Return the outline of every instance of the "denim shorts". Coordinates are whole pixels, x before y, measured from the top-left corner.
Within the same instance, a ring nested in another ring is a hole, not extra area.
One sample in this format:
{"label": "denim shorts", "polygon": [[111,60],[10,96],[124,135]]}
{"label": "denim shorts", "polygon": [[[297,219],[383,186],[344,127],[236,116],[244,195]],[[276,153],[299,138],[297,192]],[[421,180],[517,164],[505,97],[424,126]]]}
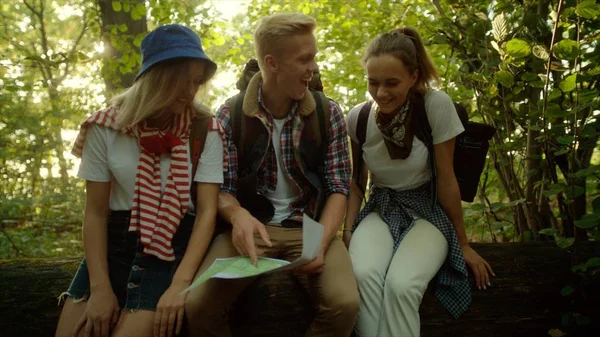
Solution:
{"label": "denim shorts", "polygon": [[[182,220],[173,238],[172,245],[176,261],[163,261],[154,256],[142,253],[144,247],[139,238],[139,233],[128,231],[130,220],[130,211],[111,211],[107,224],[107,257],[110,282],[114,293],[122,310],[150,310],[155,311],[160,298],[170,285],[173,276],[185,252],[194,224],[194,216],[186,214]],[[76,301],[87,300],[90,295],[90,283],[87,265],[84,258],[80,265],[66,295],[71,297]]]}

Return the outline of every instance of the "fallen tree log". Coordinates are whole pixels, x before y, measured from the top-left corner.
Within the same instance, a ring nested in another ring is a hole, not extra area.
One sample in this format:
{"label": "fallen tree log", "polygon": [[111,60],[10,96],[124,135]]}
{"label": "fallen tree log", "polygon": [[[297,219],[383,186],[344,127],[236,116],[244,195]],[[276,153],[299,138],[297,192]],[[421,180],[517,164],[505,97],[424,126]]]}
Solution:
{"label": "fallen tree log", "polygon": [[[459,319],[454,321],[428,290],[421,308],[422,336],[548,336],[548,330],[557,329],[569,332],[568,336],[598,336],[600,317],[600,286],[597,280],[581,279],[571,272],[571,266],[594,256],[600,256],[600,243],[585,243],[567,252],[550,243],[529,244],[478,244],[473,246],[492,265],[497,276],[486,291],[474,290],[472,307]],[[0,261],[0,337],[25,336],[30,337],[53,336],[60,310],[57,298],[68,286],[80,259],[75,258],[17,259]],[[270,336],[285,337],[302,336],[313,316],[310,301],[292,277],[286,274],[271,274],[252,284],[242,295],[231,312],[231,325],[235,336]],[[580,326],[574,321],[565,321],[570,317],[580,320]]]}

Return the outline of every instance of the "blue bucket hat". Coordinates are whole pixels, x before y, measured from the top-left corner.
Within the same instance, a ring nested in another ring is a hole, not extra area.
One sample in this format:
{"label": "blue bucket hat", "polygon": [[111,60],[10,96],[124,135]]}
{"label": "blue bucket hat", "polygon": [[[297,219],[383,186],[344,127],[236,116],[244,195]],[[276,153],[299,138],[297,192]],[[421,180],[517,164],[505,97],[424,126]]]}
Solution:
{"label": "blue bucket hat", "polygon": [[136,80],[153,66],[164,61],[177,58],[189,58],[203,60],[207,66],[205,70],[206,80],[210,79],[216,72],[217,66],[204,52],[201,41],[197,34],[190,29],[184,26],[176,24],[171,24],[158,27],[145,36],[141,43],[142,67],[135,79]]}

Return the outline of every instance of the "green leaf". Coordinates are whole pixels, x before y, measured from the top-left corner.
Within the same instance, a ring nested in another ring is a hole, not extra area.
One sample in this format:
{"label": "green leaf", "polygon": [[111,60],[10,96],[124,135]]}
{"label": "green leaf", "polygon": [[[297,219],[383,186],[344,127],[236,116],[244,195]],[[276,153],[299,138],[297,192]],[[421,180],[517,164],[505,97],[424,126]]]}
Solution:
{"label": "green leaf", "polygon": [[119,31],[121,32],[125,32],[129,29],[128,28],[126,24],[122,24],[118,26]]}
{"label": "green leaf", "polygon": [[221,46],[225,44],[225,38],[222,35],[218,36],[218,37],[214,39],[213,43],[217,46]]}
{"label": "green leaf", "polygon": [[492,22],[493,33],[494,37],[497,42],[503,41],[506,37],[508,33],[507,23],[505,18],[504,13],[501,13],[495,17]]}
{"label": "green leaf", "polygon": [[564,297],[568,296],[574,292],[574,290],[573,288],[569,286],[566,286],[561,289],[561,295]]}
{"label": "green leaf", "polygon": [[567,148],[554,152],[555,157],[556,156],[559,156],[567,153],[571,150]]}
{"label": "green leaf", "polygon": [[556,237],[556,243],[560,248],[565,249],[573,245],[575,238]]}
{"label": "green leaf", "polygon": [[579,51],[579,45],[576,41],[568,39],[564,39],[554,45],[553,51],[555,56],[560,59],[564,59],[569,60],[574,59],[578,55]]}
{"label": "green leaf", "polygon": [[552,89],[551,88],[551,92],[548,95],[548,100],[550,101],[558,98],[562,96],[562,92],[560,90]]}
{"label": "green leaf", "polygon": [[575,225],[580,228],[587,229],[594,228],[600,225],[600,214],[587,214],[582,217],[582,219],[578,220],[575,221]]}
{"label": "green leaf", "polygon": [[127,13],[129,13],[131,9],[131,5],[129,1],[125,1],[127,2],[124,2],[123,7],[123,11]]}
{"label": "green leaf", "polygon": [[515,58],[522,58],[528,56],[531,52],[531,47],[526,41],[518,39],[512,39],[506,43],[506,50],[507,54],[508,54]]}
{"label": "green leaf", "polygon": [[112,1],[112,7],[115,12],[120,12],[122,9],[122,5],[120,1]]}
{"label": "green leaf", "polygon": [[510,87],[514,84],[514,80],[513,76],[510,72],[503,70],[496,72],[494,75],[495,80],[501,84],[505,87]]}
{"label": "green leaf", "polygon": [[538,58],[543,60],[547,60],[549,56],[549,54],[545,47],[541,45],[534,45],[532,49],[534,56]]}
{"label": "green leaf", "polygon": [[593,76],[600,75],[600,66],[597,66],[593,68],[586,72],[586,76],[587,75]]}
{"label": "green leaf", "polygon": [[245,40],[244,39],[240,37],[240,39],[239,37],[236,41],[239,45],[243,45],[245,42]]}
{"label": "green leaf", "polygon": [[581,2],[576,6],[575,13],[579,16],[586,19],[596,19],[600,13],[600,6],[597,4],[595,0],[585,0]]}
{"label": "green leaf", "polygon": [[558,233],[557,229],[553,228],[545,228],[543,229],[538,231],[538,234],[542,235],[553,236]]}
{"label": "green leaf", "polygon": [[578,178],[589,177],[587,176],[596,175],[600,170],[600,166],[594,165],[591,166],[587,168],[581,169],[580,169],[572,175],[574,176],[572,177]]}
{"label": "green leaf", "polygon": [[139,15],[143,17],[144,16],[147,14],[147,9],[143,4],[139,3],[135,6],[134,10],[135,10]]}
{"label": "green leaf", "polygon": [[600,197],[596,197],[592,202],[592,205],[594,213],[600,214]]}
{"label": "green leaf", "polygon": [[586,263],[586,266],[589,268],[593,268],[600,267],[600,257],[592,257],[594,258],[590,258]]}
{"label": "green leaf", "polygon": [[555,118],[559,117],[563,117],[568,115],[568,112],[561,108],[558,104],[552,103],[547,106],[546,112],[546,116]]}
{"label": "green leaf", "polygon": [[557,140],[557,141],[559,144],[568,145],[572,144],[575,140],[575,137],[573,136],[566,136],[562,137],[558,137]]}
{"label": "green leaf", "polygon": [[576,89],[577,79],[577,74],[573,74],[562,80],[559,84],[559,87],[564,93],[572,91]]}
{"label": "green leaf", "polygon": [[568,198],[571,199],[576,198],[580,196],[585,194],[586,191],[584,187],[575,185],[576,186],[569,186],[567,189],[566,193]]}
{"label": "green leaf", "polygon": [[563,187],[559,185],[555,186],[554,186],[549,190],[544,191],[543,194],[546,196],[552,196],[557,194],[563,192]]}
{"label": "green leaf", "polygon": [[571,268],[573,273],[582,272],[586,272],[588,267],[586,263],[581,263],[576,265]]}
{"label": "green leaf", "polygon": [[304,6],[303,10],[302,8],[302,13],[306,15],[310,14],[310,10],[309,6]]}
{"label": "green leaf", "polygon": [[141,43],[144,37],[144,34],[138,34],[135,38],[133,42],[133,43],[136,47],[140,47],[141,45]]}
{"label": "green leaf", "polygon": [[522,75],[521,74],[521,79],[524,81],[528,82],[539,79],[539,78],[538,74],[531,72],[527,72]]}

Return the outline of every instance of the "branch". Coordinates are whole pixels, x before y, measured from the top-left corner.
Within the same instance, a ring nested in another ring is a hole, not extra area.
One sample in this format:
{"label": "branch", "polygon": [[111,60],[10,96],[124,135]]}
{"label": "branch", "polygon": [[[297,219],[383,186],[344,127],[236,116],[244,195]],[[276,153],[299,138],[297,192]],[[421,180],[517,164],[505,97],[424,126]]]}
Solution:
{"label": "branch", "polygon": [[439,0],[432,0],[433,5],[435,6],[439,13],[443,18],[447,18],[446,17],[445,13],[439,2]]}
{"label": "branch", "polygon": [[87,10],[83,13],[83,26],[79,35],[75,41],[71,49],[67,54],[65,61],[65,68],[64,73],[60,76],[59,80],[59,84],[61,82],[68,76],[69,72],[70,61],[71,59],[74,55],[78,46],[80,43],[88,27],[88,21],[84,19],[86,18]]}

